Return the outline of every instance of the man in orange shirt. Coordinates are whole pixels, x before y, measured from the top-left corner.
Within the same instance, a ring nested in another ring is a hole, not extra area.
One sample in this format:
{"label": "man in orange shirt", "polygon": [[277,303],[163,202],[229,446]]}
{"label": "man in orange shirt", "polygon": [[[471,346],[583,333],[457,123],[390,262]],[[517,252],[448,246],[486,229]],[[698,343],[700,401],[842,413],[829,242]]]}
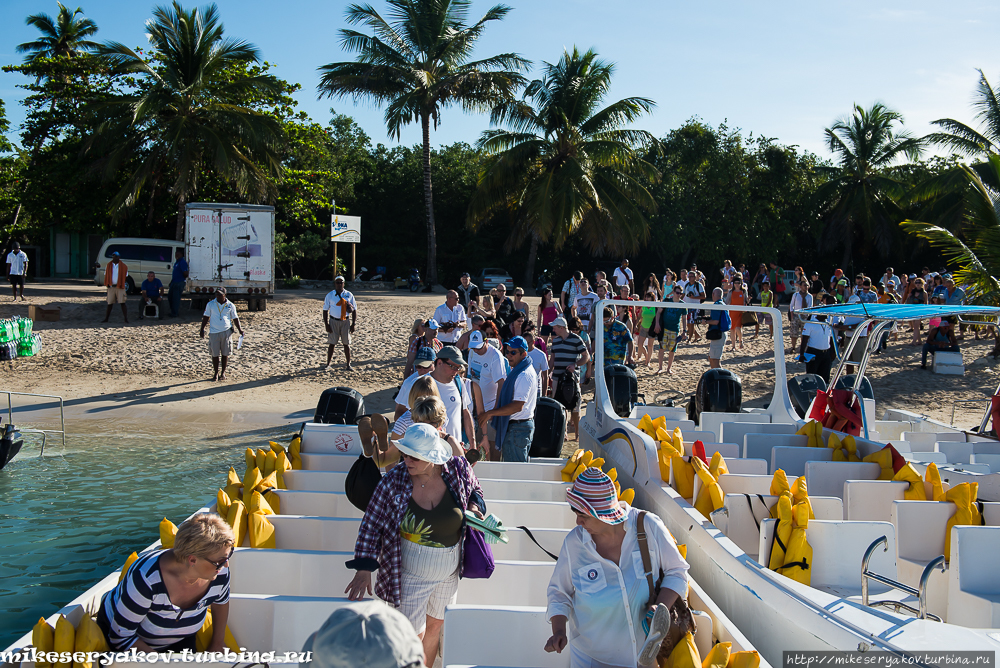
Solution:
{"label": "man in orange shirt", "polygon": [[127,265],[120,260],[119,252],[113,252],[112,260],[105,268],[104,284],[107,288],[107,307],[105,319],[101,322],[107,323],[114,304],[119,303],[121,307],[125,323],[128,323],[126,300],[126,279],[128,275]]}

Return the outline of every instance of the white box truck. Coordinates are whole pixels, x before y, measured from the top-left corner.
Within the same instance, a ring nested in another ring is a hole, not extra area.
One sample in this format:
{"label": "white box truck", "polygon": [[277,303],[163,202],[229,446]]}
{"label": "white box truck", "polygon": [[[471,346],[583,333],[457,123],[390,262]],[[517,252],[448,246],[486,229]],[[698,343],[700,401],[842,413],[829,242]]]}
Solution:
{"label": "white box truck", "polygon": [[205,203],[191,203],[186,205],[186,230],[185,243],[189,269],[187,285],[195,307],[200,308],[212,298],[216,287],[225,285],[230,301],[247,301],[249,311],[265,310],[268,299],[273,297],[275,286],[275,265],[274,261],[275,219],[274,207],[260,205]]}

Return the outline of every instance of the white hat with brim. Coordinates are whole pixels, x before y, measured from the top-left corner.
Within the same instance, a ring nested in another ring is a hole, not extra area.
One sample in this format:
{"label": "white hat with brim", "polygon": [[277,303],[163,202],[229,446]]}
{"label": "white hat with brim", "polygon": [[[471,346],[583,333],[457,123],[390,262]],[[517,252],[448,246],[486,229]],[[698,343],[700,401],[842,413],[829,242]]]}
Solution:
{"label": "white hat with brim", "polygon": [[308,638],[302,652],[312,652],[313,663],[299,663],[300,668],[354,668],[358,666],[369,666],[373,668],[401,668],[418,665],[422,665],[423,647],[411,624],[403,614],[379,601],[364,601],[346,605],[333,612],[320,629]]}
{"label": "white hat with brim", "polygon": [[429,424],[419,423],[410,426],[406,431],[402,439],[394,441],[399,451],[404,454],[437,465],[443,465],[452,458],[451,447],[441,438],[437,429]]}

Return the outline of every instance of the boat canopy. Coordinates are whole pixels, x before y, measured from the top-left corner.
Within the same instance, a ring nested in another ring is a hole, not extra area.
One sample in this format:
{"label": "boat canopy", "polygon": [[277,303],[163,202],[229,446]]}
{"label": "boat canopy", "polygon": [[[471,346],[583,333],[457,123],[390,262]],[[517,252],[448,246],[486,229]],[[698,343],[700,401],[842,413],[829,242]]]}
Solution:
{"label": "boat canopy", "polygon": [[797,313],[803,314],[861,318],[878,321],[903,321],[944,317],[953,315],[967,318],[971,316],[1000,316],[1000,307],[985,306],[898,304],[865,303],[854,303],[814,307],[801,310]]}

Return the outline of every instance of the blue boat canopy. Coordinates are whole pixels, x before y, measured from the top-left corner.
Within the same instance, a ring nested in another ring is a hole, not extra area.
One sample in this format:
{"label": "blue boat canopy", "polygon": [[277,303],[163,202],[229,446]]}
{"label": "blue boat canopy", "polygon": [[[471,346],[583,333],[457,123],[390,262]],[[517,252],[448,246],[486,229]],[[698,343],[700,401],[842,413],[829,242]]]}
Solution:
{"label": "blue boat canopy", "polygon": [[814,307],[798,311],[798,313],[813,315],[825,315],[829,317],[843,317],[866,318],[878,321],[902,321],[924,319],[956,315],[962,318],[992,316],[1000,315],[1000,307],[953,305],[939,305],[860,303],[856,303]]}

